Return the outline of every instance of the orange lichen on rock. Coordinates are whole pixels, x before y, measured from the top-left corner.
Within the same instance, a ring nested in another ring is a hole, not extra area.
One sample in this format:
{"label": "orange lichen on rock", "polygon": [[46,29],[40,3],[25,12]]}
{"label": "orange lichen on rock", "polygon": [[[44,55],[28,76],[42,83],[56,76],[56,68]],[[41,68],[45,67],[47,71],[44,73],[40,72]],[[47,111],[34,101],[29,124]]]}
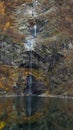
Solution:
{"label": "orange lichen on rock", "polygon": [[0,2],[0,15],[5,15],[5,9],[4,2]]}
{"label": "orange lichen on rock", "polygon": [[4,27],[4,31],[8,30],[6,29],[11,25],[9,24],[11,23],[7,22]]}

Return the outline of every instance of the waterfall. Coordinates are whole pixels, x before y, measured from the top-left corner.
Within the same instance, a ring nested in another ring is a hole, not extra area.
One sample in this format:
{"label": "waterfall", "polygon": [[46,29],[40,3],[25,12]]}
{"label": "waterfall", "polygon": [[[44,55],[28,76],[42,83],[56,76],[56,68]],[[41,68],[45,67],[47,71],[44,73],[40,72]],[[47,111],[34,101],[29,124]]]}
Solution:
{"label": "waterfall", "polygon": [[34,25],[34,34],[35,38],[36,36],[37,32],[36,34],[37,26],[38,25]]}
{"label": "waterfall", "polygon": [[30,71],[29,69],[30,73],[29,78],[29,95],[33,94],[32,93],[31,89],[32,85],[32,75],[31,77],[32,71],[32,48],[30,43],[30,50],[29,59],[29,63],[30,69],[29,67]]}
{"label": "waterfall", "polygon": [[[32,28],[33,32],[33,34],[30,32],[28,36],[27,35],[26,39],[25,50],[26,48],[29,52],[30,50],[29,59],[29,69],[30,73],[28,82],[29,90],[28,94],[31,95],[32,95],[31,86],[32,88],[32,50],[34,50],[35,43],[36,39],[35,39],[37,35],[37,26],[35,17],[36,15],[35,16],[36,13],[35,8],[36,10],[37,2],[39,2],[35,0],[34,2],[33,0],[33,7],[31,8],[30,6],[28,9],[28,13],[32,18],[34,22],[34,24],[32,27],[30,24],[29,28]],[[30,100],[30,99],[29,98],[29,100]]]}

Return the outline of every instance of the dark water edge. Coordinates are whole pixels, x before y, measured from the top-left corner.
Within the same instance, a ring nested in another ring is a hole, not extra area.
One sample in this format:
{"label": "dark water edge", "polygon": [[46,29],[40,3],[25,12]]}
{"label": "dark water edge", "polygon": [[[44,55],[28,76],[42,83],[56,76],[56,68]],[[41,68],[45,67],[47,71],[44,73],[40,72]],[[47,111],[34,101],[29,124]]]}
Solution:
{"label": "dark water edge", "polygon": [[43,130],[72,130],[73,128],[73,100],[71,99],[65,98],[55,98],[49,97],[25,96],[14,96],[12,97],[0,97],[0,129],[3,130],[38,130],[36,129]]}

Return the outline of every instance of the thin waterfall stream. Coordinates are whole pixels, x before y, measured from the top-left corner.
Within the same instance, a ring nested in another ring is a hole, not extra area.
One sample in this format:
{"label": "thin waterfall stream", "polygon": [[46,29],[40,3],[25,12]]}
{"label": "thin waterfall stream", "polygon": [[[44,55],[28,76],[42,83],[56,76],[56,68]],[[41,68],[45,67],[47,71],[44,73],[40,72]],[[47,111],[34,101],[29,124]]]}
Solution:
{"label": "thin waterfall stream", "polygon": [[36,33],[37,25],[35,23],[34,28],[34,35],[36,38]]}
{"label": "thin waterfall stream", "polygon": [[[32,85],[32,50],[34,50],[35,39],[37,34],[37,27],[36,23],[35,14],[34,10],[35,10],[37,3],[36,5],[37,1],[35,0],[33,2],[33,8],[32,9],[30,8],[29,12],[28,12],[31,16],[34,22],[34,24],[32,28],[33,28],[33,33],[35,34],[31,34],[31,31],[30,34],[27,39],[27,42],[29,43],[27,43],[29,47],[28,50],[30,51],[29,58],[29,69],[30,73],[28,81],[29,90],[28,94],[31,95],[32,93],[31,89]],[[30,27],[28,28],[31,28],[31,24]]]}

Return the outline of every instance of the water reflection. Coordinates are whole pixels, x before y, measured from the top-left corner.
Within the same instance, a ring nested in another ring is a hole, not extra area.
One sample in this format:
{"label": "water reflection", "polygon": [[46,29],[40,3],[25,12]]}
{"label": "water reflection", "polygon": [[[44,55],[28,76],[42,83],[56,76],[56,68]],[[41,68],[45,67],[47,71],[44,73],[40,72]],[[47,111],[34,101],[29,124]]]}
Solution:
{"label": "water reflection", "polygon": [[72,130],[73,126],[73,101],[71,100],[58,99],[46,98],[32,96],[29,96],[25,97],[15,97],[9,98],[11,97],[5,98],[0,98],[0,129],[3,130],[38,130],[36,129],[43,130]]}

